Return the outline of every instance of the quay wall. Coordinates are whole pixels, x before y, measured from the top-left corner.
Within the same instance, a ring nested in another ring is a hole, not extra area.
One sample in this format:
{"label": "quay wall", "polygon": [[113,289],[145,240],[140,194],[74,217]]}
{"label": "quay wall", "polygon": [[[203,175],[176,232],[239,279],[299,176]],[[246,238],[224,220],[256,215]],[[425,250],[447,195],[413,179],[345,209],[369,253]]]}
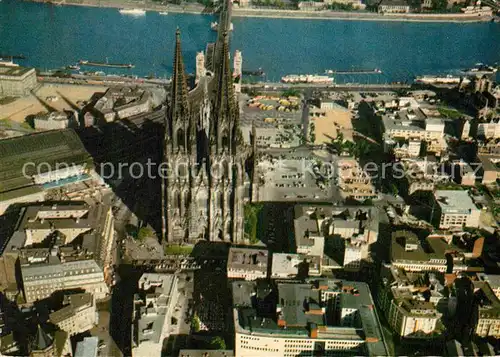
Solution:
{"label": "quay wall", "polygon": [[[496,18],[492,16],[481,16],[470,14],[457,13],[437,14],[419,14],[415,13],[399,14],[383,14],[367,12],[308,11],[271,9],[239,8],[235,7],[232,13],[233,17],[283,18],[304,19],[333,20],[381,21],[399,21],[422,22],[450,22],[465,23],[490,22]],[[113,8],[133,8],[142,7],[148,11],[165,11],[175,13],[207,14],[203,6],[198,4],[176,5],[171,4],[167,5],[147,4],[147,7],[139,6],[137,1],[127,0],[28,0],[26,1],[54,3],[58,5],[83,6]]]}

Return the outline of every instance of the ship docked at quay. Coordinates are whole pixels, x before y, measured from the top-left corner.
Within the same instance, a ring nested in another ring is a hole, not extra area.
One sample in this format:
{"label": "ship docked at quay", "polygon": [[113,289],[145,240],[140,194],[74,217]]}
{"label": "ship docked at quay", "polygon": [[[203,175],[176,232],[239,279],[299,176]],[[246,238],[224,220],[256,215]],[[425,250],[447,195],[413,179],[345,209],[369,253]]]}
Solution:
{"label": "ship docked at quay", "polygon": [[496,73],[498,69],[497,67],[493,66],[486,65],[481,63],[477,63],[474,67],[465,69],[461,71],[463,74],[468,75],[482,76],[483,75],[491,75]]}
{"label": "ship docked at quay", "polygon": [[440,84],[451,85],[458,84],[462,81],[466,82],[470,82],[470,80],[469,79],[458,76],[447,75],[445,76],[436,76],[426,75],[424,76],[419,76],[415,78],[415,83],[424,84]]}
{"label": "ship docked at quay", "polygon": [[117,64],[105,62],[94,62],[86,60],[80,60],[78,63],[83,66],[100,67],[122,68],[126,68],[130,69],[136,67],[132,64]]}
{"label": "ship docked at quay", "polygon": [[135,8],[133,9],[121,9],[119,10],[120,14],[126,15],[141,16],[145,15],[146,13],[146,11],[142,9]]}
{"label": "ship docked at quay", "polygon": [[296,83],[319,84],[333,84],[334,82],[334,78],[329,76],[307,74],[305,75],[288,75],[281,78],[282,83],[288,83],[292,84]]}

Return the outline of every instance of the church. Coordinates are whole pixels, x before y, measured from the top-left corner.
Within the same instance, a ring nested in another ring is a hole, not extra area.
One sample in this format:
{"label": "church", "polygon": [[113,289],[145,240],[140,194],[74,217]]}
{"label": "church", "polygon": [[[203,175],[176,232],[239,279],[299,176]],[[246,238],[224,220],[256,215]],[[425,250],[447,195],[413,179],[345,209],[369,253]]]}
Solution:
{"label": "church", "polygon": [[252,152],[251,147],[244,144],[239,126],[239,108],[234,89],[234,79],[230,66],[229,48],[230,2],[226,1],[221,12],[216,43],[208,45],[203,64],[197,59],[197,82],[195,87],[189,92],[181,48],[181,33],[177,29],[171,92],[166,108],[163,167],[165,168],[162,181],[162,241],[167,244],[194,243],[200,240],[244,244],[244,215],[245,181],[249,179],[246,168]]}

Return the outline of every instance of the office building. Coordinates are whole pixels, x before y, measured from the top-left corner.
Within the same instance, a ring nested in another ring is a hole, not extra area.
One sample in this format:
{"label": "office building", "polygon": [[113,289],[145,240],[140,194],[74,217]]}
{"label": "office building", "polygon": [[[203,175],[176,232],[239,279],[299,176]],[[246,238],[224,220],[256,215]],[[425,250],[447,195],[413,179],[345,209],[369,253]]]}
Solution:
{"label": "office building", "polygon": [[132,316],[132,356],[157,356],[161,354],[164,338],[168,337],[172,314],[179,295],[178,288],[178,276],[171,274],[164,274],[144,273],[138,283],[140,292],[134,295],[134,304]]}
{"label": "office building", "polygon": [[380,285],[378,296],[380,305],[390,325],[400,337],[414,339],[430,339],[435,338],[442,332],[444,327],[439,323],[444,314],[451,315],[455,311],[450,311],[456,304],[456,299],[445,291],[443,275],[435,272],[429,274],[428,282],[424,273],[414,273],[406,272],[402,269],[391,265],[382,267]]}
{"label": "office building", "polygon": [[467,227],[478,227],[480,222],[480,211],[473,202],[467,191],[457,190],[436,190],[434,196],[436,203],[436,220],[440,229],[458,228]]}
{"label": "office building", "polygon": [[337,162],[337,171],[336,169],[339,190],[341,195],[344,200],[349,199],[353,199],[360,202],[370,199],[378,198],[374,185],[372,183],[370,175],[366,172],[365,172],[356,159],[352,158],[347,158],[341,157]]}
{"label": "office building", "polygon": [[396,231],[392,233],[392,241],[390,250],[391,262],[393,266],[412,272],[429,271],[436,271],[444,273],[450,269],[455,272],[468,270],[466,259],[470,258],[474,259],[474,255],[470,255],[452,242],[448,242],[444,239],[440,237],[433,238],[429,237],[423,240],[424,244],[422,244],[416,234],[410,231]]}
{"label": "office building", "polygon": [[473,281],[474,289],[474,293],[478,302],[478,319],[475,331],[476,335],[483,337],[489,337],[500,338],[500,302],[488,282],[480,281]]}
{"label": "office building", "polygon": [[316,276],[321,274],[321,258],[318,256],[307,256],[299,254],[283,253],[273,253],[272,255],[271,278],[276,279],[293,279],[299,276]]}
{"label": "office building", "polygon": [[37,80],[36,73],[34,68],[26,68],[15,65],[8,65],[0,64],[0,97],[17,97],[28,96],[37,84]]}
{"label": "office building", "polygon": [[52,112],[44,114],[37,115],[34,119],[34,125],[35,129],[40,130],[47,130],[68,129],[66,128],[77,126],[78,122],[78,114],[76,111],[72,112],[68,111],[64,111],[62,112]]}
{"label": "office building", "polygon": [[112,263],[112,248],[115,238],[113,214],[110,207],[100,204],[92,206],[82,202],[70,201],[47,205],[41,204],[28,206],[21,209],[15,230],[11,237],[0,248],[4,263],[8,259],[18,259],[21,269],[21,276],[25,299],[29,303],[46,298],[56,291],[60,290],[81,288],[93,294],[98,299],[105,297],[109,290],[106,284]]}
{"label": "office building", "polygon": [[311,355],[332,356],[344,354],[383,356],[388,355],[380,328],[380,324],[368,286],[364,283],[328,280],[311,280],[304,283],[278,283],[274,286],[264,283],[238,281],[233,283],[233,298],[235,335],[235,355],[243,357],[289,357],[301,355]]}
{"label": "office building", "polygon": [[231,247],[229,251],[227,266],[227,274],[228,278],[251,280],[267,277],[268,267],[268,251],[264,249],[241,248]]}
{"label": "office building", "polygon": [[151,91],[138,87],[114,87],[108,89],[103,96],[95,104],[91,111],[95,116],[107,122],[127,118],[132,116],[149,112],[153,106],[153,101]]}
{"label": "office building", "polygon": [[497,298],[500,299],[500,275],[495,275],[482,273],[478,273],[477,276],[479,281],[483,281],[487,283],[490,287]]}
{"label": "office building", "polygon": [[63,330],[67,332],[72,336],[85,332],[93,328],[97,323],[97,311],[93,295],[89,293],[82,293],[80,294],[64,295],[63,307],[53,312],[49,316],[49,321]]}
{"label": "office building", "polygon": [[81,341],[77,343],[75,352],[74,357],[97,357],[99,349],[98,348],[99,339],[96,335],[91,337],[86,337]]}

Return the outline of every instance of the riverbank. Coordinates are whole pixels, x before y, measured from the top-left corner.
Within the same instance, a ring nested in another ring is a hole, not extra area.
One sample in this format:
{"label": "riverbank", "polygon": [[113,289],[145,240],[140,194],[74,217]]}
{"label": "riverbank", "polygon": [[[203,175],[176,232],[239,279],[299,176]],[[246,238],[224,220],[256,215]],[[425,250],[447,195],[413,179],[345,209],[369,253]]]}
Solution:
{"label": "riverbank", "polygon": [[[266,9],[238,8],[234,7],[232,13],[233,17],[285,18],[300,19],[335,20],[376,21],[411,22],[443,22],[466,23],[489,22],[496,18],[492,16],[480,16],[460,13],[444,14],[418,14],[414,13],[402,14],[383,14],[368,12],[347,12],[325,11],[310,11]],[[137,2],[128,0],[63,0],[59,2],[55,0],[52,2],[57,5],[101,7],[110,8],[138,8]],[[211,14],[206,12],[204,7],[198,4],[176,5],[171,4],[167,5],[158,5],[151,2],[147,2],[142,8],[147,11],[180,13],[199,14]],[[43,0],[27,0],[35,2],[48,2]]]}
{"label": "riverbank", "polygon": [[443,22],[466,23],[490,22],[495,18],[492,16],[477,16],[459,13],[445,14],[414,14],[410,13],[406,14],[383,14],[368,12],[345,12],[323,11],[311,11],[313,12],[268,9],[264,10],[260,9],[235,9],[233,11],[233,17],[251,17],[274,18],[314,19],[323,20],[344,20],[367,21],[397,21],[420,22]]}

